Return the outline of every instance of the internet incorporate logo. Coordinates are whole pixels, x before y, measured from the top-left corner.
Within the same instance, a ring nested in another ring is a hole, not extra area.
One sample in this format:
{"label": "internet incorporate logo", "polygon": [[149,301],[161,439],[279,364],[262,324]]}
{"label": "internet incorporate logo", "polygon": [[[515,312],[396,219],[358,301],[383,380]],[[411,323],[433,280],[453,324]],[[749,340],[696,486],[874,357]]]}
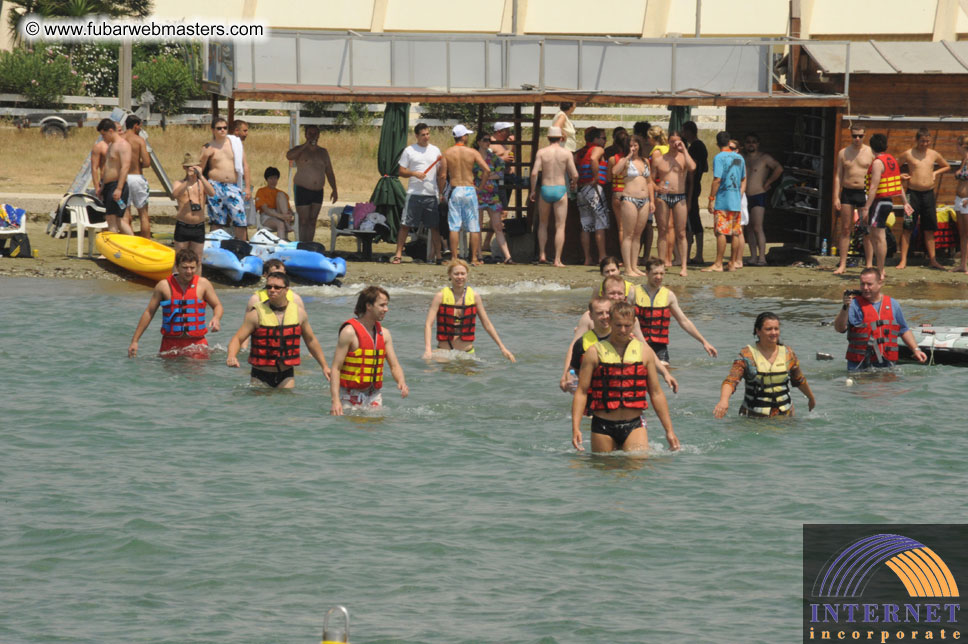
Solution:
{"label": "internet incorporate logo", "polygon": [[[961,603],[957,579],[964,570],[968,539],[968,526],[954,525],[876,526],[850,525],[804,525],[804,642],[835,641],[919,642],[961,640]],[[892,528],[888,532],[871,528]],[[958,565],[949,565],[951,557]]]}

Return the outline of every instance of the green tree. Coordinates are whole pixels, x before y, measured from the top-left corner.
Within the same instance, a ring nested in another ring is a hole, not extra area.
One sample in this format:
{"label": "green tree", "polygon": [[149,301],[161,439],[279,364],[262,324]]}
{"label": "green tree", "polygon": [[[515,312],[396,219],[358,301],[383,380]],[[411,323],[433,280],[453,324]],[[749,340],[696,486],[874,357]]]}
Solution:
{"label": "green tree", "polygon": [[188,65],[178,58],[168,55],[164,55],[136,64],[132,71],[133,94],[138,97],[146,90],[151,92],[156,100],[152,108],[165,115],[179,114],[185,102],[197,94],[199,90],[194,77]]}
{"label": "green tree", "polygon": [[5,0],[11,8],[8,15],[8,26],[15,40],[19,42],[19,34],[17,28],[21,19],[28,14],[36,14],[45,18],[77,18],[93,15],[103,15],[113,17],[144,17],[150,14],[153,0]]}
{"label": "green tree", "polygon": [[18,48],[8,52],[0,52],[0,92],[22,94],[27,97],[27,105],[31,107],[58,107],[64,94],[77,94],[82,86],[82,80],[76,72],[72,70],[67,56],[50,48],[30,50]]}

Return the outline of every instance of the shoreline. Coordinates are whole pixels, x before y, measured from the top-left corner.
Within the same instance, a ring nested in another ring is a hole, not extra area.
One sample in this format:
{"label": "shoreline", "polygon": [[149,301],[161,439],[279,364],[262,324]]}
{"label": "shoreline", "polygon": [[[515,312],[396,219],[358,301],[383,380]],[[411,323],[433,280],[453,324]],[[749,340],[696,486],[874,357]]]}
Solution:
{"label": "shoreline", "polygon": [[[702,272],[699,266],[689,266],[689,275],[683,278],[667,269],[665,284],[673,288],[712,287],[795,290],[804,287],[835,295],[840,289],[855,288],[862,266],[849,268],[844,276],[831,273],[837,265],[836,257],[815,257],[819,266],[748,266],[736,271],[717,273]],[[104,259],[86,259],[65,255],[65,247],[76,253],[76,240],[54,239],[46,234],[47,215],[29,215],[27,228],[32,249],[38,254],[36,258],[0,258],[0,277],[18,277],[78,280],[125,281],[149,285],[147,281],[127,272]],[[342,280],[345,284],[365,283],[398,286],[405,285],[438,286],[444,284],[446,270],[443,266],[414,262],[405,256],[402,264],[392,265],[388,261],[395,248],[393,244],[377,243],[374,247],[374,261],[348,261],[347,277]],[[599,278],[597,267],[571,265],[564,268],[532,264],[487,264],[471,270],[471,283],[480,286],[503,286],[529,282],[552,283],[575,288],[589,287]],[[900,288],[910,294],[923,292],[932,299],[947,299],[963,288],[968,295],[968,275],[951,271],[944,272],[920,266],[910,266],[902,271],[893,270],[889,259],[885,289]],[[344,255],[356,252],[355,241],[349,237],[338,237],[336,251]],[[251,289],[251,284],[238,285],[230,283],[216,275],[209,275],[217,289]],[[704,241],[707,266],[715,248],[715,239],[708,228]],[[155,220],[152,232],[163,237],[171,234],[174,226]],[[328,226],[318,227],[316,239],[329,246]],[[943,287],[938,294],[933,294],[934,287]],[[643,283],[641,277],[629,281]]]}

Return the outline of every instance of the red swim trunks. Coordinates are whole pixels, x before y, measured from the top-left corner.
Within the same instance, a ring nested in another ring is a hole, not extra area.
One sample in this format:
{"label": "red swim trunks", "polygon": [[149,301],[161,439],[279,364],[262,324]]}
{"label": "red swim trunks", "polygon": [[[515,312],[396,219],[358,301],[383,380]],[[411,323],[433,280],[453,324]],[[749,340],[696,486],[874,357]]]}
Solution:
{"label": "red swim trunks", "polygon": [[209,350],[206,338],[186,337],[163,337],[159,354],[164,358],[185,357],[195,359],[209,359]]}

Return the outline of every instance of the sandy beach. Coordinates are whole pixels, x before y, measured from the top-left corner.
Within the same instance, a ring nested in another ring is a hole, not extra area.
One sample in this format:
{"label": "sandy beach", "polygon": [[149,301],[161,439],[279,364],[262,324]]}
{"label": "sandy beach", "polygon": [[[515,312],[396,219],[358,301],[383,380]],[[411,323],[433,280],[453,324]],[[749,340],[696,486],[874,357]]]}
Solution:
{"label": "sandy beach", "polygon": [[[666,284],[672,287],[697,287],[705,286],[787,290],[792,298],[803,288],[809,288],[812,294],[836,298],[839,290],[856,284],[862,266],[849,268],[846,275],[839,276],[832,273],[838,261],[834,257],[816,257],[818,265],[746,267],[740,270],[724,273],[701,272],[700,267],[690,267],[689,275],[684,278],[667,271]],[[64,254],[67,240],[52,238],[44,233],[48,218],[47,214],[31,213],[28,225],[29,239],[37,257],[32,259],[0,258],[0,275],[11,277],[34,277],[77,280],[143,281],[104,259],[75,258],[76,241],[71,237],[70,256]],[[444,268],[432,264],[418,263],[405,256],[402,265],[392,265],[387,262],[394,251],[393,244],[374,243],[374,261],[349,261],[345,284],[375,283],[386,285],[438,285],[444,282]],[[584,288],[597,280],[597,268],[582,266],[553,267],[528,264],[505,265],[489,264],[473,269],[471,280],[477,285],[502,285],[532,281]],[[893,261],[889,259],[886,289],[899,288],[909,297],[916,294],[933,299],[955,298],[962,289],[968,287],[968,275],[952,272],[943,272],[914,265],[902,271],[892,270]],[[153,217],[153,234],[162,239],[169,238],[174,228],[169,216]],[[349,237],[338,237],[337,251],[342,254],[355,254],[355,241]],[[705,254],[708,263],[713,257],[715,241],[711,231],[706,229]],[[208,275],[218,288],[251,288],[228,283],[215,273]],[[321,224],[315,239],[329,246],[329,228]]]}

